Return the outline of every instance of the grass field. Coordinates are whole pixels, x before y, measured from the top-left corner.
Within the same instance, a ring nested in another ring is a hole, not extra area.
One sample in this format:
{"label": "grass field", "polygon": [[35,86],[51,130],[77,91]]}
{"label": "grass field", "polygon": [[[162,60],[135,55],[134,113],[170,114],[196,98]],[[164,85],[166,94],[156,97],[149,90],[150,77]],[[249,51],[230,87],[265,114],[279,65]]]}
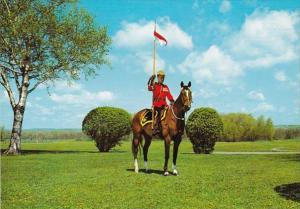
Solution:
{"label": "grass field", "polygon": [[[68,140],[43,143],[23,143],[22,147],[25,152],[22,156],[1,156],[1,195],[2,203],[1,208],[5,209],[22,208],[56,209],[65,208],[144,208],[226,208],[230,209],[237,208],[267,208],[300,208],[300,200],[299,193],[292,193],[287,199],[281,195],[289,195],[284,191],[290,185],[300,182],[300,156],[295,154],[257,155],[193,155],[191,145],[186,139],[180,146],[178,160],[178,166],[179,176],[162,177],[163,157],[163,141],[153,141],[149,151],[149,159],[150,173],[141,172],[137,174],[133,172],[133,162],[129,140],[123,143],[121,147],[116,147],[111,153],[99,153],[91,141],[72,141]],[[229,151],[233,152],[244,151],[300,151],[300,140],[244,142],[234,143],[216,143],[216,151]],[[142,157],[138,161],[142,169]],[[2,148],[6,148],[7,144],[2,142]],[[300,190],[297,183],[296,189]]]}

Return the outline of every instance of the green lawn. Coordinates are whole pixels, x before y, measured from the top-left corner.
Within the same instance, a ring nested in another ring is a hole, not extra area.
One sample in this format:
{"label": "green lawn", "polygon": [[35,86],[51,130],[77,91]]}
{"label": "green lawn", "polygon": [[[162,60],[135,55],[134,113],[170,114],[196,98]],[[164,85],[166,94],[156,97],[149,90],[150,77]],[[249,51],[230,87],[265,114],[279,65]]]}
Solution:
{"label": "green lawn", "polygon": [[[154,141],[149,150],[149,165],[152,170],[149,174],[142,172],[138,174],[133,172],[133,162],[129,140],[123,143],[121,147],[116,147],[111,153],[99,153],[91,141],[58,141],[42,143],[31,143],[27,142],[22,144],[23,150],[27,150],[23,156],[1,156],[1,188],[2,208],[37,208],[41,209],[54,208],[60,209],[65,208],[157,208],[226,208],[230,209],[235,208],[268,208],[299,208],[300,204],[299,196],[293,200],[284,198],[274,190],[280,186],[300,182],[300,156],[292,154],[286,155],[199,155],[191,154],[192,149],[190,142],[184,140],[179,150],[178,163],[179,176],[162,177],[163,157],[163,141]],[[227,143],[216,143],[216,151],[271,151],[275,148],[285,151],[300,151],[300,139],[296,140]],[[2,148],[6,148],[7,144],[2,143]],[[142,157],[139,162],[142,169]]]}

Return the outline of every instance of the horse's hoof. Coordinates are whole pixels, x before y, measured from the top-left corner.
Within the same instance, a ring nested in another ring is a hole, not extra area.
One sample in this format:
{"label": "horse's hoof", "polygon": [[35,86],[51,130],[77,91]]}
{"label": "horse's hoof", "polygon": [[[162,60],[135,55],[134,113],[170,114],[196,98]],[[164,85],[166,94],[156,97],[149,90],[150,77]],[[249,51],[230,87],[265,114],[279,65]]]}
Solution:
{"label": "horse's hoof", "polygon": [[134,167],[135,173],[138,173],[139,171],[138,162],[136,158],[134,161]]}
{"label": "horse's hoof", "polygon": [[168,170],[167,172],[166,170],[164,173],[164,176],[168,176],[169,174]]}
{"label": "horse's hoof", "polygon": [[173,175],[178,176],[178,171],[177,170],[173,170]]}

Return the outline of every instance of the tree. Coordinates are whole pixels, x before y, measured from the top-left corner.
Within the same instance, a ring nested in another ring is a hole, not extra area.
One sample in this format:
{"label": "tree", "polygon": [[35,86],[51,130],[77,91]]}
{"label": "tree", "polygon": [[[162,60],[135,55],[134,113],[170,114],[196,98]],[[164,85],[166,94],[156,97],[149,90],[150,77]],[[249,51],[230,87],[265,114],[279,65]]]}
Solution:
{"label": "tree", "polygon": [[120,143],[120,140],[125,136],[130,134],[131,128],[131,118],[129,113],[124,110],[119,108],[109,107],[99,107],[92,110],[87,114],[82,123],[82,131],[91,138],[95,141],[96,145],[100,152],[107,152],[116,145]]}
{"label": "tree", "polygon": [[10,144],[6,152],[8,154],[18,154],[20,150],[22,125],[26,106],[27,96],[37,88],[41,83],[49,86],[51,82],[60,79],[65,79],[69,81],[78,79],[82,76],[88,77],[96,75],[96,72],[100,65],[108,63],[106,56],[109,50],[109,46],[111,41],[107,34],[107,29],[96,25],[93,18],[84,10],[79,8],[76,1],[72,0],[16,0],[12,1],[4,0],[0,0],[0,82],[8,94],[10,103],[14,114],[13,125],[11,135]]}
{"label": "tree", "polygon": [[215,142],[220,139],[223,128],[223,124],[221,118],[217,112],[217,111],[212,108],[197,108],[192,112],[188,118],[186,128],[186,133],[190,140],[193,145],[194,153],[205,153],[207,154],[213,151],[214,149]]}
{"label": "tree", "polygon": [[273,140],[274,132],[275,132],[272,119],[270,118],[268,118],[265,124],[265,139],[271,140],[272,138]]}
{"label": "tree", "polygon": [[252,141],[255,139],[255,135],[254,131],[256,122],[255,118],[252,115],[243,113],[230,113],[228,114],[222,115],[222,119],[224,126],[224,128],[222,140],[225,141]]}
{"label": "tree", "polygon": [[5,130],[4,126],[1,126],[0,129],[0,141],[3,141],[4,139]]}
{"label": "tree", "polygon": [[265,123],[266,123],[264,118],[265,117],[261,115],[261,117],[260,115],[257,119],[256,128],[255,126],[256,139],[265,139],[265,126],[266,128]]}

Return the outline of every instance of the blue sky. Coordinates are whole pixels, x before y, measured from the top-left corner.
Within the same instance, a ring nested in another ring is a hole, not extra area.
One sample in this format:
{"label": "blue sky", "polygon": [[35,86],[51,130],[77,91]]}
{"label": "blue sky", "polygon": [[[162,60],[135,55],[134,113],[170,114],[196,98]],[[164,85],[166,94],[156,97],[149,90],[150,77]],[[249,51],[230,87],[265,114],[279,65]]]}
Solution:
{"label": "blue sky", "polygon": [[[157,69],[164,69],[167,74],[165,81],[171,89],[172,94],[176,98],[180,89],[180,82],[192,81],[193,101],[193,108],[210,106],[217,109],[218,113],[241,112],[250,113],[256,117],[260,115],[272,118],[275,124],[300,124],[300,115],[299,110],[300,100],[299,73],[300,31],[300,2],[292,0],[283,1],[277,0],[261,1],[251,0],[237,1],[222,0],[200,1],[187,1],[131,0],[105,1],[88,0],[80,2],[80,6],[86,8],[95,18],[98,24],[107,26],[113,41],[109,57],[112,67],[102,66],[97,77],[75,82],[70,86],[65,81],[59,81],[50,90],[51,97],[43,85],[29,96],[23,126],[25,128],[80,128],[84,116],[92,109],[98,106],[109,105],[123,108],[132,113],[151,105],[151,92],[147,91],[146,84],[152,69],[152,32],[155,18],[158,24],[158,31],[168,39],[168,47],[157,47]],[[0,125],[10,128],[12,124],[12,111],[2,86],[0,88]]]}

